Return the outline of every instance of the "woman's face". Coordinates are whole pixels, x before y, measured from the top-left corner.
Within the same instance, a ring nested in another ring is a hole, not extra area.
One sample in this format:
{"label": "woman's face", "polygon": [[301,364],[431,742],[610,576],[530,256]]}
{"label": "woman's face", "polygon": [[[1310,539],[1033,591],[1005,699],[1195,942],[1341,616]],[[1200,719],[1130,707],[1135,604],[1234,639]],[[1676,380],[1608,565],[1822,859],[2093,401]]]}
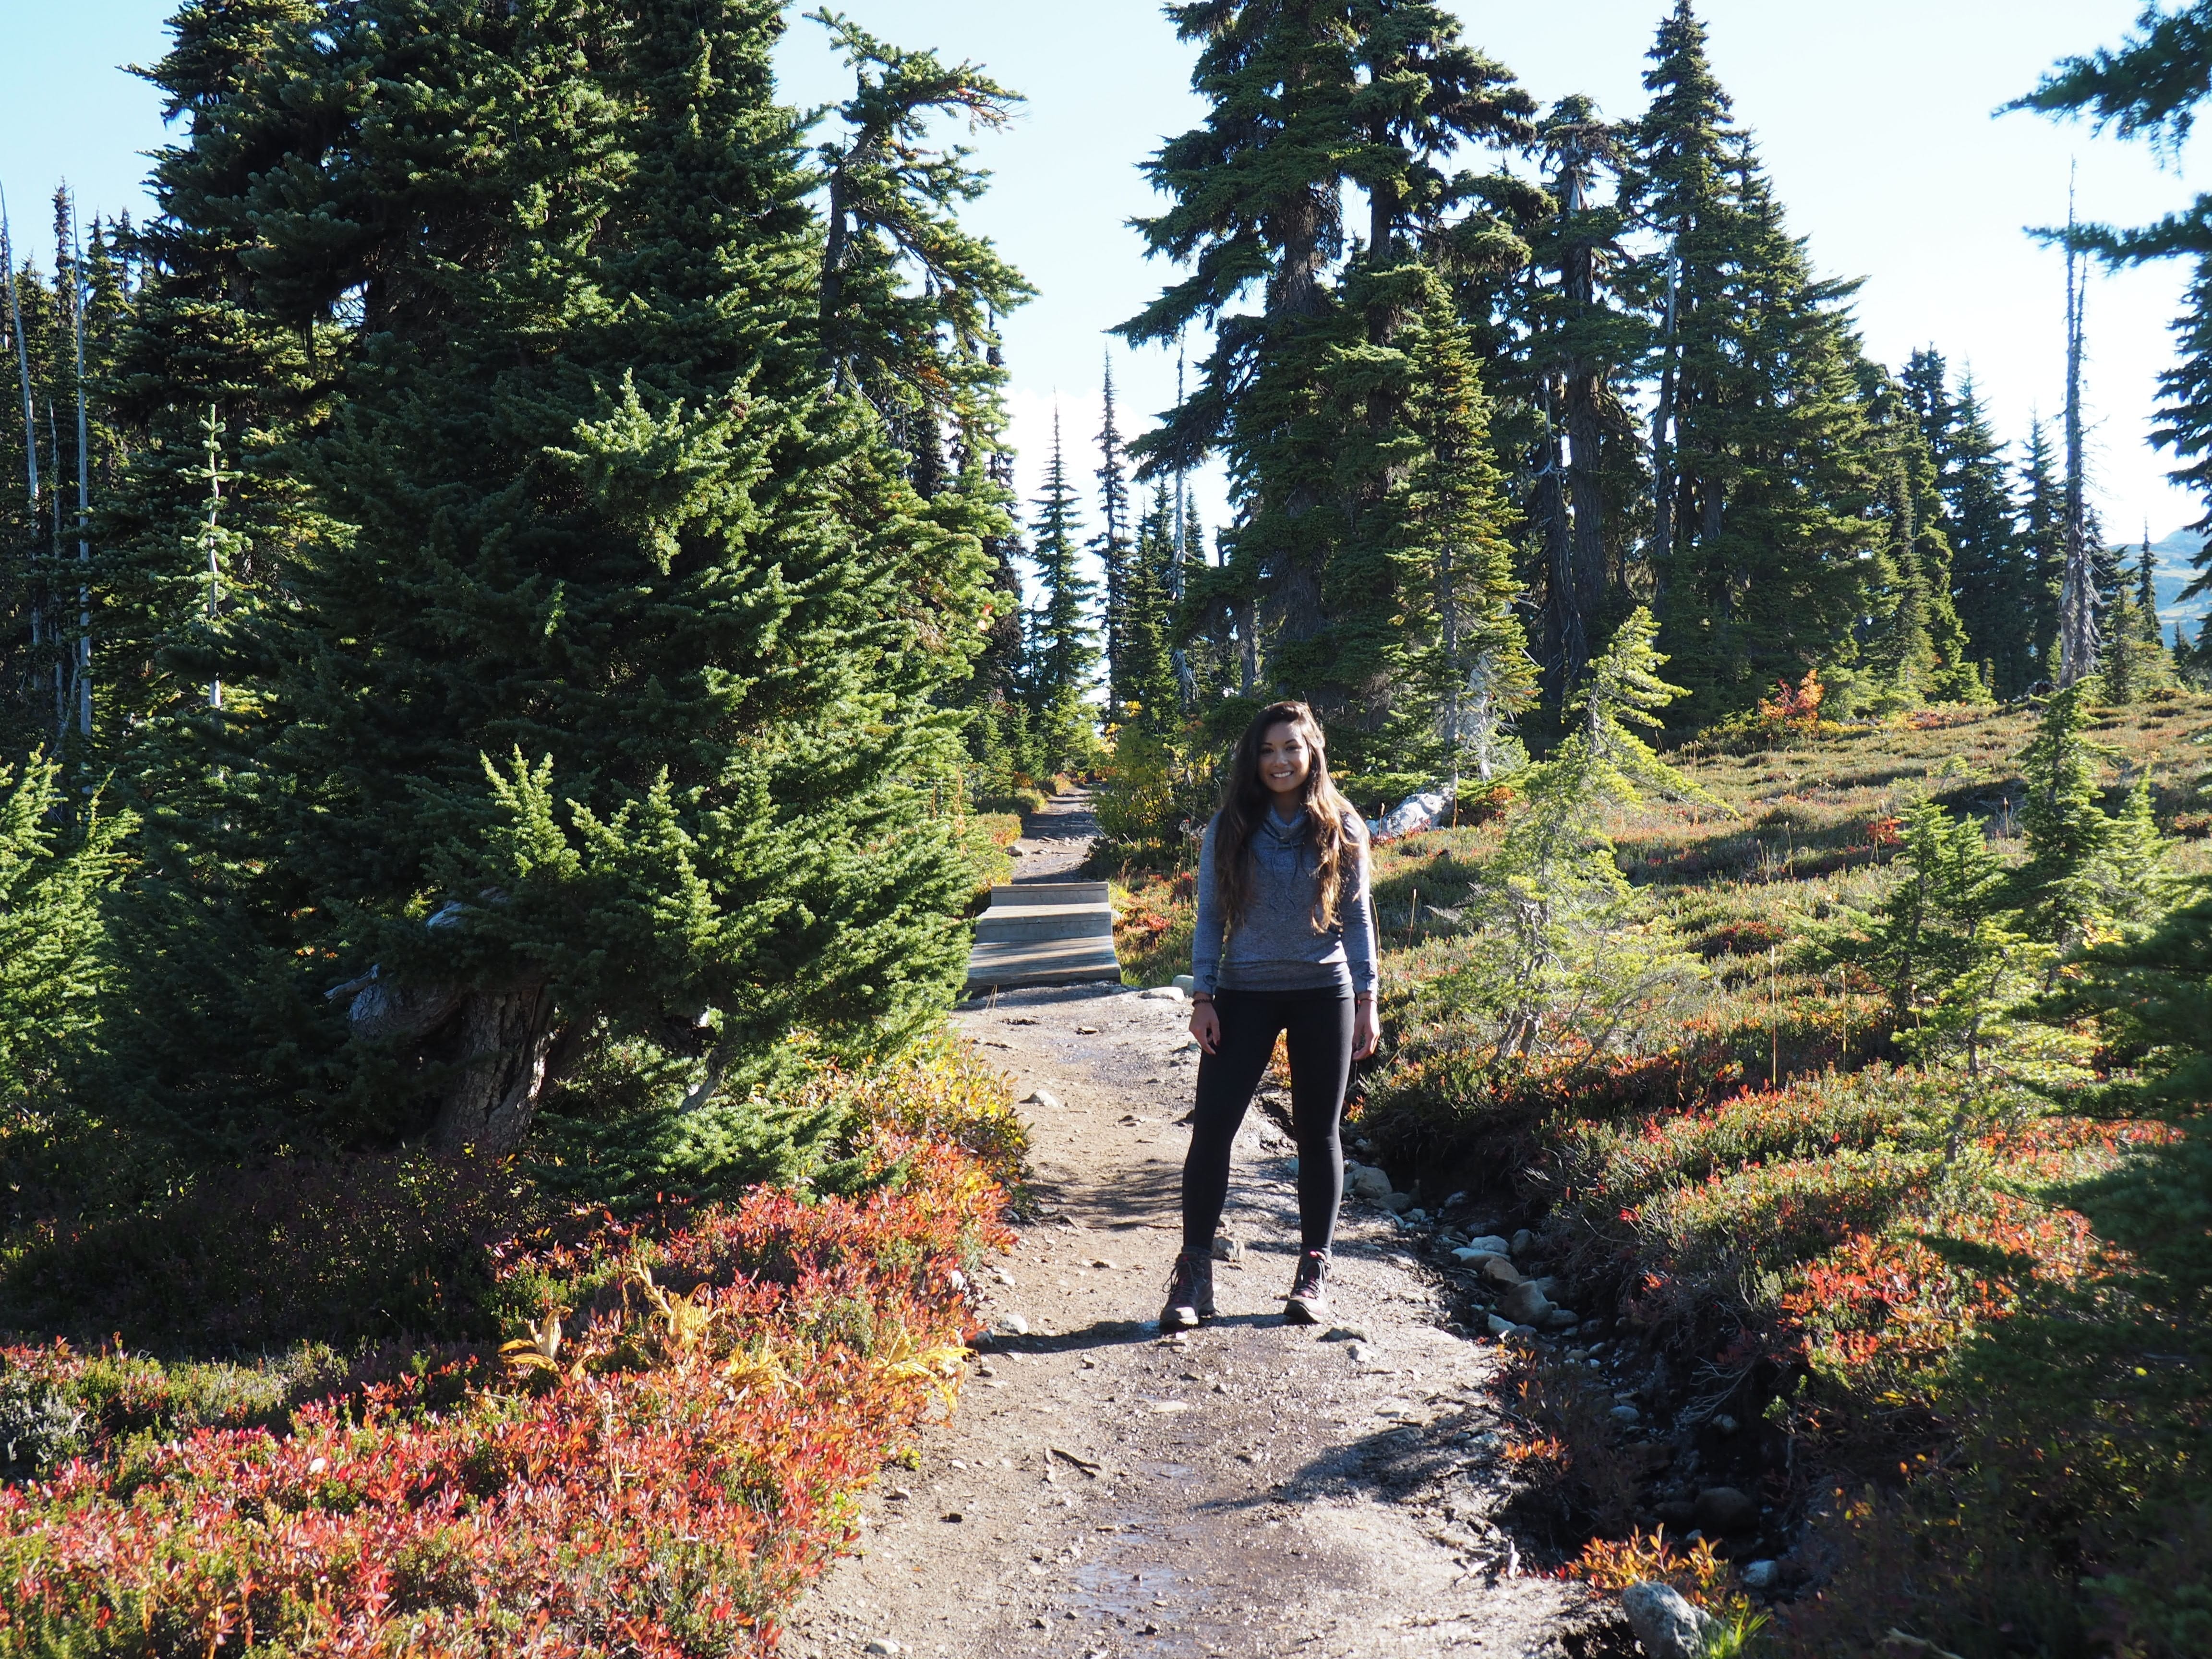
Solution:
{"label": "woman's face", "polygon": [[1285,722],[1271,726],[1266,732],[1260,750],[1259,768],[1262,785],[1279,795],[1294,795],[1303,791],[1312,769],[1312,750],[1297,725]]}

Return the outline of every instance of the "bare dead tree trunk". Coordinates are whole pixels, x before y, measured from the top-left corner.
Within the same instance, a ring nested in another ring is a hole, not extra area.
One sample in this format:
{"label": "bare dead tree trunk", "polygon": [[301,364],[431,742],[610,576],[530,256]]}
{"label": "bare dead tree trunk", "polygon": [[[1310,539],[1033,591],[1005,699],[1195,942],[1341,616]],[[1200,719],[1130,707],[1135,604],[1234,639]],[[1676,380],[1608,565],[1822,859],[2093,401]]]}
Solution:
{"label": "bare dead tree trunk", "polygon": [[2060,686],[2065,688],[2097,672],[2100,644],[2092,551],[2087,533],[2085,464],[2085,429],[2082,398],[2087,271],[2075,240],[2076,223],[2070,190],[2066,259],[2067,346],[2065,523],[2065,564],[2060,608]]}

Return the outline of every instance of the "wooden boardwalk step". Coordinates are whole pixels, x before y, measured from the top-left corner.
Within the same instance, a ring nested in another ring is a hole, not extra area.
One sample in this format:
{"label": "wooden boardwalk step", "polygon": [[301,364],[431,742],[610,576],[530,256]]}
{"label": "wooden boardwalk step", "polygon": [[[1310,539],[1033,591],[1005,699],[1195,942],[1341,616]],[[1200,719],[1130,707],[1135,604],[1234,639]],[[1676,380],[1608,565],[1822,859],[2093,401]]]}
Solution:
{"label": "wooden boardwalk step", "polygon": [[992,906],[979,921],[967,980],[970,991],[1120,980],[1121,971],[1113,941],[1113,908],[1109,885],[1102,881],[1002,886],[994,890]]}

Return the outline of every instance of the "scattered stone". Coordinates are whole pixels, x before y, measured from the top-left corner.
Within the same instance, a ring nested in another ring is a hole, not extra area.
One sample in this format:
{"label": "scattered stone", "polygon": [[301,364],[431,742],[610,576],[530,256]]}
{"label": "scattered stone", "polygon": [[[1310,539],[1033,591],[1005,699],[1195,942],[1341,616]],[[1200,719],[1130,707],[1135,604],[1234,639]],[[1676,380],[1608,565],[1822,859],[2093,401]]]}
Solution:
{"label": "scattered stone", "polygon": [[1523,1276],[1507,1257],[1495,1255],[1483,1263],[1482,1271],[1486,1278],[1503,1286],[1516,1286],[1526,1282]]}
{"label": "scattered stone", "polygon": [[1501,1256],[1510,1255],[1510,1243],[1504,1237],[1497,1235],[1485,1235],[1469,1239],[1467,1245],[1468,1249]]}
{"label": "scattered stone", "polygon": [[903,1501],[909,1500],[913,1495],[910,1490],[902,1486],[894,1486],[888,1491],[885,1495],[887,1501]]}
{"label": "scattered stone", "polygon": [[1524,1255],[1534,1246],[1534,1234],[1526,1228],[1516,1231],[1510,1241],[1510,1253],[1517,1258]]}
{"label": "scattered stone", "polygon": [[1036,1089],[1025,1097],[1022,1103],[1033,1105],[1047,1109],[1060,1109],[1065,1104],[1059,1097],[1042,1089]]}
{"label": "scattered stone", "polygon": [[1776,1560],[1764,1559],[1748,1563],[1742,1568],[1741,1576],[1742,1583],[1746,1589],[1755,1591],[1769,1591],[1778,1585],[1780,1576],[1779,1564]]}
{"label": "scattered stone", "polygon": [[1468,1203],[1469,1196],[1465,1191],[1451,1193],[1445,1200],[1443,1207],[1447,1210],[1457,1208]]}
{"label": "scattered stone", "polygon": [[1039,1024],[1039,1020],[1033,1017],[1023,1016],[1010,1018],[1003,1023],[1012,1026],[1034,1027]]}
{"label": "scattered stone", "polygon": [[1472,1246],[1462,1246],[1452,1250],[1453,1258],[1462,1266],[1480,1269],[1485,1268],[1491,1261],[1504,1260],[1503,1254]]}
{"label": "scattered stone", "polygon": [[994,1267],[988,1270],[992,1279],[1000,1285],[1009,1288],[1014,1288],[1017,1283],[1011,1275],[1000,1268]]}
{"label": "scattered stone", "polygon": [[1726,1536],[1754,1530],[1759,1521],[1759,1507],[1755,1498],[1732,1486],[1717,1486],[1700,1491],[1696,1499],[1693,1517],[1699,1528],[1715,1536]]}
{"label": "scattered stone", "polygon": [[1364,1327],[1344,1325],[1329,1328],[1319,1339],[1322,1343],[1343,1341],[1363,1342],[1371,1340],[1368,1330]]}
{"label": "scattered stone", "polygon": [[1194,978],[1188,974],[1175,977],[1172,982],[1172,987],[1188,995],[1194,992],[1195,987]]}
{"label": "scattered stone", "polygon": [[1117,1271],[1118,1267],[1115,1262],[1109,1259],[1101,1258],[1092,1261],[1090,1265],[1094,1269],[1108,1271]]}
{"label": "scattered stone", "polygon": [[1226,1233],[1217,1234],[1212,1247],[1212,1258],[1216,1261],[1233,1265],[1241,1265],[1245,1257],[1245,1246],[1243,1241]]}
{"label": "scattered stone", "polygon": [[1185,991],[1179,986],[1170,986],[1164,988],[1155,988],[1144,990],[1139,994],[1141,1000],[1181,1003],[1186,1000]]}
{"label": "scattered stone", "polygon": [[1553,1307],[1544,1321],[1547,1328],[1561,1334],[1579,1328],[1580,1316],[1571,1310]]}
{"label": "scattered stone", "polygon": [[1638,1641],[1652,1659],[1698,1659],[1704,1652],[1709,1617],[1664,1583],[1644,1582],[1631,1586],[1621,1593],[1621,1607]]}
{"label": "scattered stone", "polygon": [[964,1516],[962,1511],[956,1510],[944,1512],[940,1517],[941,1522],[947,1523],[959,1523],[963,1522]]}
{"label": "scattered stone", "polygon": [[994,1320],[992,1328],[994,1334],[1004,1336],[1025,1336],[1030,1334],[1031,1327],[1024,1316],[1018,1313],[1009,1312],[1001,1314]]}
{"label": "scattered stone", "polygon": [[1429,1219],[1428,1212],[1423,1208],[1417,1207],[1406,1211],[1400,1218],[1405,1224],[1416,1226],[1425,1224]]}
{"label": "scattered stone", "polygon": [[1613,1421],[1624,1426],[1636,1425],[1640,1419],[1640,1413],[1633,1405],[1621,1404],[1612,1408],[1608,1414]]}
{"label": "scattered stone", "polygon": [[1348,1345],[1346,1351],[1351,1362],[1356,1365],[1366,1365],[1375,1361],[1379,1356],[1379,1351],[1373,1344],[1355,1341]]}
{"label": "scattered stone", "polygon": [[1097,1035],[1101,1034],[1101,1028],[1094,1026],[1087,1026],[1080,1025],[1075,1028],[1075,1035]]}
{"label": "scattered stone", "polygon": [[1158,1401],[1151,1403],[1150,1409],[1155,1414],[1169,1415],[1182,1413],[1190,1408],[1187,1402],[1177,1401]]}
{"label": "scattered stone", "polygon": [[1538,1277],[1533,1281],[1540,1291],[1548,1298],[1557,1298],[1562,1292],[1560,1282],[1556,1276],[1547,1275]]}
{"label": "scattered stone", "polygon": [[1393,1192],[1378,1201],[1379,1206],[1395,1214],[1401,1214],[1413,1207],[1415,1201],[1410,1194],[1399,1192]]}
{"label": "scattered stone", "polygon": [[1551,1303],[1534,1285],[1525,1281],[1510,1288],[1500,1302],[1499,1310],[1516,1323],[1536,1326],[1545,1323],[1553,1310]]}
{"label": "scattered stone", "polygon": [[863,1655],[874,1656],[897,1656],[908,1650],[894,1639],[886,1637],[872,1639],[862,1650]]}

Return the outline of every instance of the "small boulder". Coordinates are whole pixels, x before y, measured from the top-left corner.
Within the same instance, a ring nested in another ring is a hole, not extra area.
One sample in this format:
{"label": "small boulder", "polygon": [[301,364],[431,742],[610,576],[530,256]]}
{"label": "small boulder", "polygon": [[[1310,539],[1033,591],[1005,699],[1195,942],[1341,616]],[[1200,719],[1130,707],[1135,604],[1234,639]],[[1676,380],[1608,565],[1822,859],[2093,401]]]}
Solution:
{"label": "small boulder", "polygon": [[1524,1255],[1534,1246],[1534,1234],[1526,1228],[1516,1231],[1510,1241],[1510,1253],[1516,1258]]}
{"label": "small boulder", "polygon": [[1510,1288],[1500,1302],[1500,1311],[1518,1324],[1540,1327],[1545,1324],[1553,1310],[1549,1301],[1534,1285],[1525,1282]]}
{"label": "small boulder", "polygon": [[1171,983],[1172,988],[1182,993],[1187,996],[1194,993],[1195,989],[1195,981],[1194,976],[1188,975],[1182,975],[1175,977]]}
{"label": "small boulder", "polygon": [[1573,1310],[1563,1308],[1553,1307],[1545,1321],[1547,1329],[1562,1332],[1578,1327],[1581,1316]]}
{"label": "small boulder", "polygon": [[869,1641],[861,1651],[867,1656],[898,1656],[908,1650],[899,1643],[890,1638],[878,1638]]}
{"label": "small boulder", "polygon": [[1500,1235],[1486,1235],[1469,1239],[1466,1247],[1470,1249],[1503,1256],[1510,1255],[1510,1242]]}
{"label": "small boulder", "polygon": [[1778,1587],[1780,1580],[1780,1569],[1778,1562],[1770,1559],[1749,1562],[1741,1570],[1741,1583],[1746,1589],[1756,1592],[1769,1591]]}
{"label": "small boulder", "polygon": [[1373,1202],[1382,1202],[1392,1195],[1392,1186],[1387,1173],[1373,1166],[1359,1165],[1348,1171],[1347,1188],[1358,1196]]}
{"label": "small boulder", "polygon": [[1036,1089],[1024,1097],[1022,1103],[1034,1105],[1045,1109],[1059,1109],[1065,1104],[1060,1099],[1048,1091],[1042,1089]]}
{"label": "small boulder", "polygon": [[1624,1426],[1633,1425],[1640,1420],[1640,1412],[1633,1406],[1624,1403],[1612,1407],[1608,1414],[1613,1422]]}
{"label": "small boulder", "polygon": [[1030,1334],[1030,1325],[1024,1316],[1018,1313],[1007,1312],[998,1316],[992,1327],[993,1334],[1000,1336],[1024,1336]]}
{"label": "small boulder", "polygon": [[1214,1238],[1212,1248],[1212,1260],[1233,1265],[1240,1265],[1244,1259],[1245,1246],[1243,1241],[1227,1233],[1220,1233]]}
{"label": "small boulder", "polygon": [[1489,1261],[1505,1259],[1502,1254],[1472,1246],[1462,1246],[1452,1250],[1453,1258],[1461,1265],[1479,1269],[1485,1268]]}
{"label": "small boulder", "polygon": [[1179,987],[1170,987],[1147,988],[1139,994],[1140,1000],[1174,1002],[1179,1004],[1186,1000],[1185,994]]}
{"label": "small boulder", "polygon": [[1486,1278],[1501,1285],[1516,1286],[1526,1282],[1522,1275],[1508,1258],[1496,1255],[1482,1264],[1482,1271]]}
{"label": "small boulder", "polygon": [[1424,1208],[1416,1207],[1407,1211],[1402,1215],[1401,1218],[1406,1224],[1417,1226],[1425,1224],[1430,1218],[1427,1212]]}
{"label": "small boulder", "polygon": [[1714,1536],[1729,1536],[1756,1529],[1761,1515],[1756,1500],[1736,1487],[1716,1486],[1698,1492],[1692,1516],[1698,1528]]}
{"label": "small boulder", "polygon": [[1401,1214],[1413,1207],[1415,1201],[1410,1194],[1396,1192],[1393,1192],[1378,1200],[1379,1206],[1395,1214]]}
{"label": "small boulder", "polygon": [[1379,1355],[1379,1351],[1373,1344],[1363,1342],[1354,1342],[1348,1345],[1346,1350],[1349,1359],[1356,1365],[1365,1365],[1375,1362]]}
{"label": "small boulder", "polygon": [[1668,1584],[1648,1580],[1631,1586],[1621,1593],[1621,1607],[1638,1639],[1651,1659],[1699,1659],[1705,1650],[1709,1616],[1691,1604]]}
{"label": "small boulder", "polygon": [[1318,1340],[1323,1343],[1339,1342],[1364,1342],[1370,1340],[1370,1334],[1364,1327],[1348,1325],[1330,1327]]}
{"label": "small boulder", "polygon": [[1450,1194],[1444,1200],[1443,1207],[1447,1210],[1455,1209],[1465,1205],[1468,1201],[1469,1194],[1463,1191],[1459,1191]]}

